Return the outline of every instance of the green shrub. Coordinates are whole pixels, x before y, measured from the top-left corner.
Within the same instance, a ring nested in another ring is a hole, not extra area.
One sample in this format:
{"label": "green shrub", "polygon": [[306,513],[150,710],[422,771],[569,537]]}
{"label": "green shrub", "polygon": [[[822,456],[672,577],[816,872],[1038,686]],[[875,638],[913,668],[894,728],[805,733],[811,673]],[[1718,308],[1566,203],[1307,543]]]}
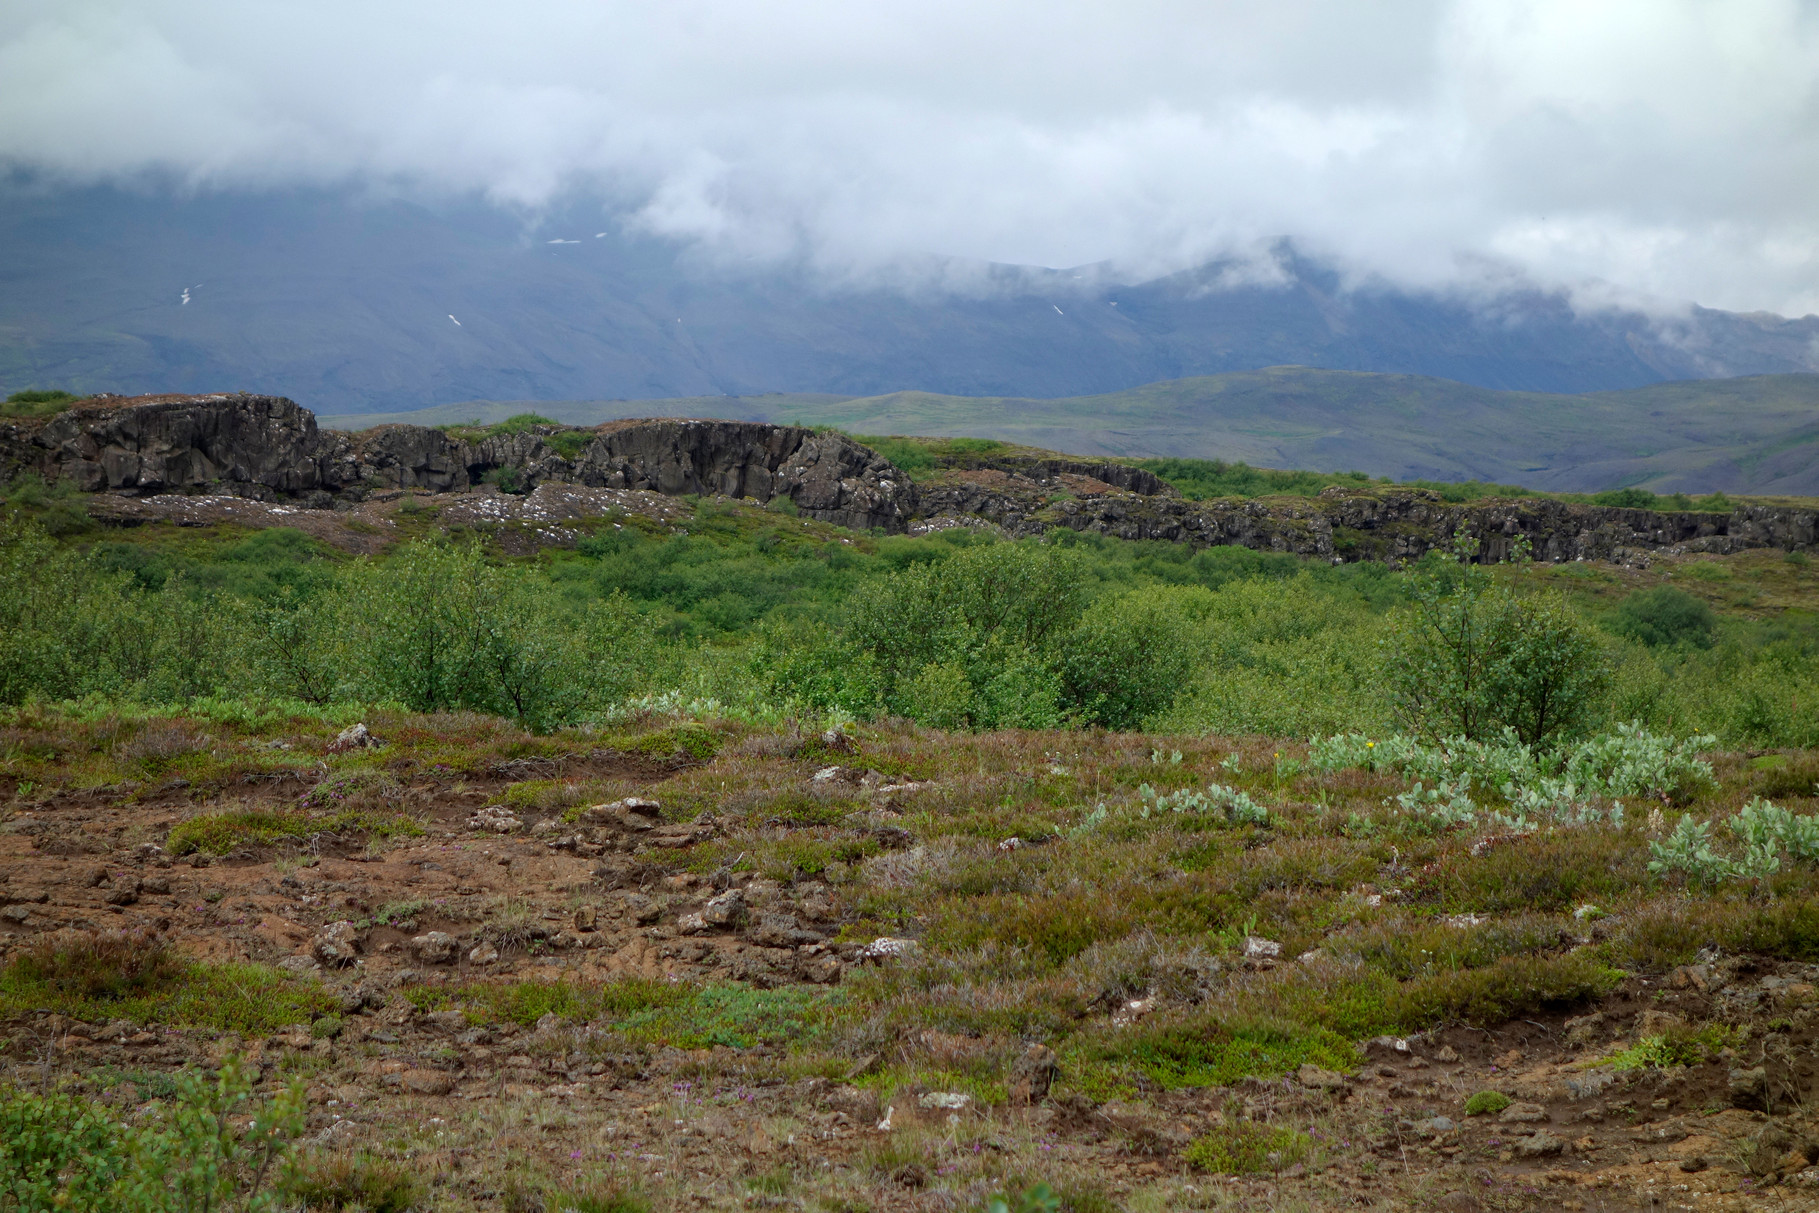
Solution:
{"label": "green shrub", "polygon": [[147,932],[114,932],[41,942],[24,953],[12,965],[13,974],[25,983],[37,984],[82,1001],[110,1001],[146,995],[169,989],[184,977],[186,966],[159,935]]}
{"label": "green shrub", "polygon": [[0,1208],[28,1213],[182,1213],[226,1207],[250,1213],[278,1213],[291,1204],[272,1184],[293,1142],[307,1126],[307,1110],[302,1086],[296,1083],[272,1101],[254,1099],[251,1086],[256,1073],[231,1060],[214,1076],[181,1070],[173,1077],[171,1097],[153,1102],[137,1121],[120,1124],[89,1103],[62,1095],[0,1089]]}
{"label": "green shrub", "polygon": [[1712,647],[1715,638],[1716,616],[1705,602],[1675,587],[1662,585],[1632,594],[1621,602],[1608,626],[1616,634],[1653,648],[1683,646],[1705,649]]}
{"label": "green shrub", "polygon": [[1413,577],[1411,603],[1397,614],[1386,647],[1384,673],[1396,711],[1410,731],[1429,738],[1488,739],[1509,728],[1530,745],[1582,733],[1598,713],[1609,686],[1609,670],[1603,652],[1588,628],[1557,593],[1522,599],[1496,585],[1488,569],[1468,562],[1476,555],[1476,541],[1461,541],[1454,553],[1438,553]]}
{"label": "green shrub", "polygon": [[1464,1111],[1467,1116],[1491,1115],[1498,1114],[1510,1106],[1513,1101],[1507,1094],[1494,1090],[1484,1090],[1476,1093],[1467,1100]]}
{"label": "green shrub", "polygon": [[26,1213],[52,1213],[57,1210],[101,1211],[108,1208],[107,1198],[125,1171],[128,1156],[116,1124],[104,1109],[88,1101],[60,1093],[37,1094],[14,1088],[0,1086],[0,1208]]}
{"label": "green shrub", "polygon": [[1197,1169],[1212,1173],[1234,1175],[1279,1172],[1303,1160],[1311,1150],[1312,1142],[1308,1135],[1289,1128],[1242,1120],[1230,1119],[1196,1140],[1183,1150],[1183,1159]]}
{"label": "green shrub", "polygon": [[1135,729],[1150,717],[1168,708],[1183,688],[1202,653],[1196,622],[1210,612],[1212,595],[1200,588],[1159,587],[1103,599],[1092,606],[1059,644],[1061,680],[1065,704],[1083,721],[1117,730]]}

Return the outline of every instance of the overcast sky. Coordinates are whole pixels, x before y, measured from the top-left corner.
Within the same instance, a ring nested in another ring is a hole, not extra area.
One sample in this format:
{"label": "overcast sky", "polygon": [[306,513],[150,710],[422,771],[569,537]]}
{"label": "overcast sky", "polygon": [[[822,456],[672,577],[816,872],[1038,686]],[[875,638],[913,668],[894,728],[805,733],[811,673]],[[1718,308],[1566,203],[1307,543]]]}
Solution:
{"label": "overcast sky", "polygon": [[1541,0],[1335,0],[921,0],[917,2],[713,0],[434,0],[0,0],[0,158],[71,181],[148,178],[204,189],[275,188],[306,181],[483,194],[529,211],[556,195],[597,194],[622,221],[730,256],[804,257],[837,274],[862,274],[930,254],[1056,266],[1111,260],[1130,273],[1172,269],[1226,253],[1255,258],[1282,236],[1364,278],[1471,288],[1520,275],[1581,294],[1805,314],[1819,306],[1819,4],[1779,0]]}

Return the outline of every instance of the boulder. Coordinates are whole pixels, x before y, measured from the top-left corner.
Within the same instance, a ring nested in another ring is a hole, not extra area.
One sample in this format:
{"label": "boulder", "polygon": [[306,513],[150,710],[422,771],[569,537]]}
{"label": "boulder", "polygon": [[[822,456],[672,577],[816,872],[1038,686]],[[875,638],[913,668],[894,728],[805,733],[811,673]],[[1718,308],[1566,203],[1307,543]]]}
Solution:
{"label": "boulder", "polygon": [[1527,1102],[1517,1102],[1511,1104],[1500,1113],[1498,1118],[1501,1123],[1529,1123],[1544,1122],[1549,1119],[1546,1109],[1538,1104]]}
{"label": "boulder", "polygon": [[1518,1138],[1512,1143],[1515,1156],[1526,1161],[1557,1156],[1563,1151],[1565,1143],[1559,1138],[1545,1131],[1537,1131],[1530,1136]]}
{"label": "boulder", "polygon": [[430,931],[413,938],[410,942],[413,953],[422,964],[446,964],[453,963],[458,953],[458,942],[453,936],[441,931]]}
{"label": "boulder", "polygon": [[357,723],[341,731],[327,749],[332,753],[342,753],[365,748],[376,748],[382,744],[369,730],[364,723]]}
{"label": "boulder", "polygon": [[727,890],[708,900],[700,913],[700,917],[707,926],[723,927],[735,924],[745,907],[745,898],[742,890],[736,888]]}
{"label": "boulder", "polygon": [[1055,1079],[1060,1074],[1057,1054],[1047,1046],[1039,1043],[1031,1045],[1011,1066],[1008,1085],[1011,1104],[1019,1106],[1034,1106],[1046,1099]]}
{"label": "boulder", "polygon": [[314,960],[328,968],[343,968],[355,964],[361,948],[357,930],[352,922],[344,920],[329,924],[318,931],[311,941],[310,954]]}

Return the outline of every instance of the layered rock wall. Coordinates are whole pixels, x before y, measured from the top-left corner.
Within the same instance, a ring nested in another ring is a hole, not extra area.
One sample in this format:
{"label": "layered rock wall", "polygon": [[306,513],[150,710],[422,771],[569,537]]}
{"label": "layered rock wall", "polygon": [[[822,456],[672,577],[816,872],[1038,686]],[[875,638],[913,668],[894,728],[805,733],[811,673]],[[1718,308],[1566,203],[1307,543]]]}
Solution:
{"label": "layered rock wall", "polygon": [[85,490],[137,496],[210,492],[330,508],[385,488],[459,493],[487,481],[510,493],[549,484],[791,501],[805,516],[844,526],[897,532],[986,523],[1015,536],[1040,535],[1059,527],[1136,540],[1159,540],[1201,546],[1235,545],[1340,560],[1412,561],[1461,532],[1478,537],[1485,560],[1505,560],[1524,538],[1540,560],[1634,560],[1665,550],[1729,553],[1758,547],[1807,552],[1819,545],[1819,511],[1803,506],[1740,505],[1727,514],[1596,507],[1544,498],[1453,504],[1426,490],[1334,487],[1317,497],[1190,502],[1150,473],[1121,464],[1015,454],[966,456],[930,482],[917,486],[881,455],[843,435],[749,422],[664,419],[617,422],[591,430],[542,425],[469,443],[431,427],[386,426],[355,435],[319,430],[312,412],[283,397],[240,395],[90,399],[49,420],[0,423],[0,471],[68,478]]}

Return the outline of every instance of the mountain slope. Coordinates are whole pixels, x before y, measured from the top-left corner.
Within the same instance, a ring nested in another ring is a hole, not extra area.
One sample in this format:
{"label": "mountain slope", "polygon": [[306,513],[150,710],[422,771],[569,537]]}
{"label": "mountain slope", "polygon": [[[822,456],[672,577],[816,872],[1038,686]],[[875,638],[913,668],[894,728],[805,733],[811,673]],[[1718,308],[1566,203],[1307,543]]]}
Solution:
{"label": "mountain slope", "polygon": [[1819,495],[1819,373],[1680,382],[1582,395],[1498,391],[1431,377],[1276,367],[1163,382],[1115,393],[1056,399],[951,396],[909,391],[871,397],[774,396],[643,401],[470,403],[392,416],[324,416],[323,424],[352,429],[392,420],[431,424],[477,419],[493,421],[529,408],[578,425],[631,416],[706,416],[830,425],[858,433],[989,437],[1078,454],[1219,458],[1275,467],[1364,472],[1401,479],[1482,480],[1556,491],[1592,491],[1635,484],[1662,492]]}
{"label": "mountain slope", "polygon": [[140,196],[107,189],[49,193],[10,190],[0,205],[0,386],[123,392],[243,389],[283,393],[325,413],[401,410],[471,399],[596,399],[805,392],[867,396],[910,389],[974,396],[1062,397],[1116,391],[1147,383],[1289,363],[1431,375],[1494,388],[1549,391],[1610,390],[1681,378],[1819,369],[1819,321],[1698,311],[1668,331],[1633,313],[1575,315],[1563,299],[1534,292],[1510,294],[1479,310],[1458,299],[1381,290],[1345,292],[1329,269],[1291,258],[1284,285],[1222,287],[1218,265],[1145,283],[1115,283],[1097,272],[947,265],[944,271],[972,282],[967,293],[832,287],[785,267],[710,268],[670,245],[626,236],[591,207],[549,213],[533,225],[481,205],[426,205],[297,191],[264,195]]}

